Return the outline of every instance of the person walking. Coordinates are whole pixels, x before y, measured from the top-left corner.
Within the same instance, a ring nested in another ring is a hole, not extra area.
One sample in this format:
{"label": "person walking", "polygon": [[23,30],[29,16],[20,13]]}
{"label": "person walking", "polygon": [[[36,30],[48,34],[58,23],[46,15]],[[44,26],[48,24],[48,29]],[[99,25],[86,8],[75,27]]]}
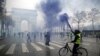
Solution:
{"label": "person walking", "polygon": [[28,37],[27,42],[29,41],[30,43],[31,41],[30,33],[28,33],[27,36]]}
{"label": "person walking", "polygon": [[49,45],[50,39],[50,32],[47,32],[45,35],[45,45],[49,46],[50,44]]}

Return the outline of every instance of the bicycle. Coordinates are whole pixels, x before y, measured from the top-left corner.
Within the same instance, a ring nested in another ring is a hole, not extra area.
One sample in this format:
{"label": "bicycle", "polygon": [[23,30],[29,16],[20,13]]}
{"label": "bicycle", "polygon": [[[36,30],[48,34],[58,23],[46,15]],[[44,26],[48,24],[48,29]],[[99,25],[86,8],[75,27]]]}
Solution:
{"label": "bicycle", "polygon": [[[67,56],[67,54],[70,50],[71,55],[73,53],[70,47],[69,47],[68,43],[71,43],[69,42],[67,43],[66,44],[64,47],[60,48],[59,52],[59,56]],[[88,56],[88,52],[87,49],[86,49],[82,47],[78,47],[77,50],[77,55],[80,56]]]}

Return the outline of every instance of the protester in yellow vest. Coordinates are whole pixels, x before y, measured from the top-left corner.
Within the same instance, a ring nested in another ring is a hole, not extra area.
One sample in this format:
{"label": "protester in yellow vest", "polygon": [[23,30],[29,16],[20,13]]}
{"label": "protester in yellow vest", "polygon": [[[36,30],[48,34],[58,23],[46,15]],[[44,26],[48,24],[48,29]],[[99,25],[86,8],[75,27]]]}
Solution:
{"label": "protester in yellow vest", "polygon": [[75,38],[72,42],[73,43],[74,43],[73,49],[73,53],[72,56],[77,56],[77,49],[79,46],[81,42],[81,32],[79,30],[75,30],[74,34]]}

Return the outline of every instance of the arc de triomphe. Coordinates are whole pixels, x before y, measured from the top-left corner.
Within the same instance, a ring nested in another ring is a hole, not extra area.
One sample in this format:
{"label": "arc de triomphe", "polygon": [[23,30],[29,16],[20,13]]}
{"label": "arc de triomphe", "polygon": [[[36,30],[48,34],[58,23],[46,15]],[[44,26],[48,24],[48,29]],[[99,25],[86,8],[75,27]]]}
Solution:
{"label": "arc de triomphe", "polygon": [[11,14],[12,12],[12,18],[15,22],[15,26],[13,30],[15,32],[21,32],[21,24],[23,20],[28,22],[28,28],[30,33],[32,31],[33,32],[35,28],[36,23],[37,13],[35,10],[31,10],[21,9],[13,8]]}

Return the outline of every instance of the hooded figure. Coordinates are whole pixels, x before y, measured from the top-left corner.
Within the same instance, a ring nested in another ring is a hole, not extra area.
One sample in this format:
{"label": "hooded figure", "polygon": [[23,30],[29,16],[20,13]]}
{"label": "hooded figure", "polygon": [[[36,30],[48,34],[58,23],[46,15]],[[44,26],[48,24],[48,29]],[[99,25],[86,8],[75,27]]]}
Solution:
{"label": "hooded figure", "polygon": [[50,38],[50,32],[47,32],[45,35],[45,44],[49,46]]}
{"label": "hooded figure", "polygon": [[79,30],[75,30],[74,34],[75,38],[72,42],[74,43],[73,51],[73,55],[71,56],[77,56],[77,49],[79,46],[81,42],[81,32]]}

